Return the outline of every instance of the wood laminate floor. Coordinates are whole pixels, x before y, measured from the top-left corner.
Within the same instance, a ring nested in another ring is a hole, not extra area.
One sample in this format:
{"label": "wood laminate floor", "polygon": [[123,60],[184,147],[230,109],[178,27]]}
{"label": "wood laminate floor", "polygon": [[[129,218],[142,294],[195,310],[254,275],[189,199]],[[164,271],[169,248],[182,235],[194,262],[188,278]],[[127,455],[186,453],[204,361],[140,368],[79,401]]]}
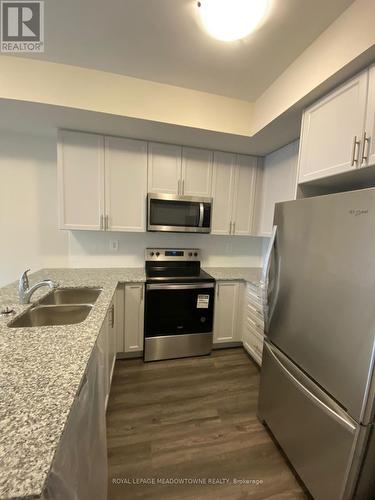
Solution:
{"label": "wood laminate floor", "polygon": [[[107,415],[108,456],[109,460],[109,500],[145,499],[160,500],[206,500],[264,499],[285,500],[306,498],[281,454],[267,432],[257,419],[256,413],[259,379],[259,370],[241,348],[214,351],[210,356],[149,363],[145,364],[140,360],[122,360],[116,362]],[[198,480],[201,484],[190,484]]]}

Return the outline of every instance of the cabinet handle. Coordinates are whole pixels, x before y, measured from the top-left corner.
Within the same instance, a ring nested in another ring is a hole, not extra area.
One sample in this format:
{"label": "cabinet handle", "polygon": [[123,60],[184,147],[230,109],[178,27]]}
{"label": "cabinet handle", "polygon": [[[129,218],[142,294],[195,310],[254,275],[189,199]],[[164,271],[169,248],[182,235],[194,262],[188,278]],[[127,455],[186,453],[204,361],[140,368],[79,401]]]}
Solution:
{"label": "cabinet handle", "polygon": [[232,234],[232,221],[230,221],[229,232],[229,234]]}
{"label": "cabinet handle", "polygon": [[235,233],[235,228],[236,222],[234,221],[233,223],[232,232],[233,236]]}
{"label": "cabinet handle", "polygon": [[354,136],[353,142],[352,153],[351,162],[351,166],[355,166],[353,165],[358,162],[358,155],[360,142],[357,137],[358,136]]}
{"label": "cabinet handle", "polygon": [[217,299],[219,299],[219,295],[220,285],[217,285],[217,292],[216,296],[217,294]]}
{"label": "cabinet handle", "polygon": [[183,178],[182,183],[181,193],[183,196],[184,192],[184,180]]}
{"label": "cabinet handle", "polygon": [[370,141],[370,137],[367,137],[366,131],[364,131],[363,138],[362,152],[361,159],[361,164],[368,160],[369,148]]}
{"label": "cabinet handle", "polygon": [[112,328],[114,328],[115,318],[115,307],[113,303],[112,308]]}

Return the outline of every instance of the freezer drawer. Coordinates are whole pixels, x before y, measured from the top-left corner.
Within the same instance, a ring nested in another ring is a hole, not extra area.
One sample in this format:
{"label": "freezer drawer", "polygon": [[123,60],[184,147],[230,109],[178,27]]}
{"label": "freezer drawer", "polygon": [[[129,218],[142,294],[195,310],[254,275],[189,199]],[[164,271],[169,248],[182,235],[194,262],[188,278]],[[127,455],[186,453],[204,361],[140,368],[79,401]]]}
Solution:
{"label": "freezer drawer", "polygon": [[316,500],[333,500],[341,498],[347,482],[347,476],[360,426],[347,415],[337,404],[322,391],[279,351],[266,341],[264,345],[259,402],[259,416],[268,426],[284,451],[303,482]]}

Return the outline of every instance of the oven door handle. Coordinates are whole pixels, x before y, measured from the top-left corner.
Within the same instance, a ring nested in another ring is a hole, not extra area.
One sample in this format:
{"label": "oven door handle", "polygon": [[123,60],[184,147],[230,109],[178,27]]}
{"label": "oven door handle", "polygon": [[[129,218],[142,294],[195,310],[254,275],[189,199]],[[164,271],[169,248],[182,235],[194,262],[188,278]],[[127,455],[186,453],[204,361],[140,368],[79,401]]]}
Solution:
{"label": "oven door handle", "polygon": [[202,283],[180,284],[173,284],[169,283],[167,284],[147,284],[146,286],[146,290],[178,290],[193,289],[197,289],[214,288],[215,284],[213,283]]}
{"label": "oven door handle", "polygon": [[198,225],[199,227],[203,227],[204,215],[204,206],[203,202],[200,202],[199,215],[199,221]]}

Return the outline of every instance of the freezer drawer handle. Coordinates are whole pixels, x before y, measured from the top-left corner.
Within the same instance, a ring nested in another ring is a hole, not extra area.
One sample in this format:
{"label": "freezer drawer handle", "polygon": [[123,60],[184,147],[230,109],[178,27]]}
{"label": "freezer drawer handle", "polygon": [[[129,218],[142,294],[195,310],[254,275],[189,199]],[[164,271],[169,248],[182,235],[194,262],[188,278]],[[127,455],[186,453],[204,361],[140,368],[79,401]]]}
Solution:
{"label": "freezer drawer handle", "polygon": [[307,397],[312,400],[320,406],[325,412],[330,414],[335,420],[342,424],[344,424],[348,427],[354,432],[356,429],[356,427],[349,418],[345,416],[338,413],[335,409],[331,407],[316,396],[309,390],[300,382],[296,378],[285,366],[279,358],[277,354],[271,346],[266,340],[264,344],[269,353],[278,364],[281,369],[287,376],[298,388],[304,392]]}

